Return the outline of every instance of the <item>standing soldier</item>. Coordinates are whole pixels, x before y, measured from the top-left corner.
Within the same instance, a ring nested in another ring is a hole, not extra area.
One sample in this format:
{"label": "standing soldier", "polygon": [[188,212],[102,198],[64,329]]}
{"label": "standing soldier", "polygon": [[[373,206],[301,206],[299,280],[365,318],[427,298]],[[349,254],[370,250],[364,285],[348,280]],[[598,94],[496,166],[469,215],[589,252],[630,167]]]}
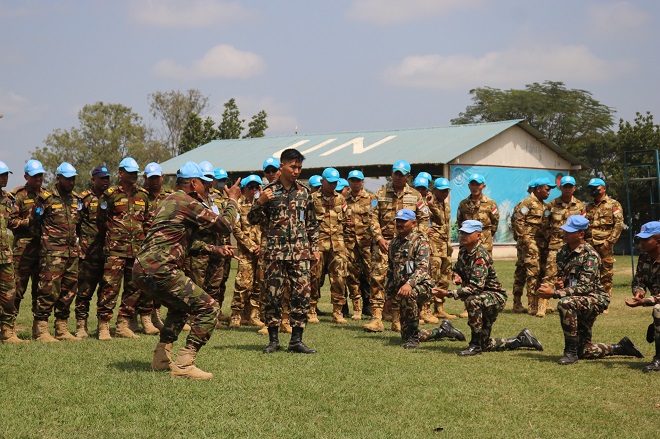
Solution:
{"label": "standing soldier", "polygon": [[[548,208],[550,211],[550,236],[544,276],[542,282],[552,286],[555,284],[557,275],[556,258],[557,253],[563,244],[563,231],[561,227],[571,215],[585,215],[585,207],[583,203],[574,196],[576,182],[572,176],[564,176],[560,181],[561,196],[548,203]],[[539,305],[537,316],[543,317],[543,311]],[[550,312],[555,310],[548,305],[545,311]]]}
{"label": "standing soldier", "polygon": [[[457,224],[461,224],[467,220],[475,220],[482,223],[481,242],[492,258],[493,246],[493,240],[499,225],[499,214],[498,207],[495,201],[485,196],[482,192],[486,186],[485,179],[483,175],[476,173],[471,175],[468,184],[470,195],[459,203],[457,215]],[[462,318],[467,318],[469,313],[465,310],[459,316]]]}
{"label": "standing soldier", "polygon": [[100,230],[106,230],[104,250],[105,259],[101,293],[99,295],[97,308],[99,340],[111,340],[109,326],[123,280],[123,291],[117,318],[116,337],[135,338],[139,337],[128,327],[140,295],[132,280],[132,270],[136,253],[140,249],[144,235],[144,226],[148,218],[149,204],[147,191],[136,186],[138,176],[139,166],[133,158],[127,157],[120,162],[118,173],[119,180],[118,184],[106,190],[101,197],[99,202],[100,212],[98,218]]}
{"label": "standing soldier", "polygon": [[309,310],[310,290],[310,262],[319,260],[318,243],[319,235],[314,206],[309,188],[297,181],[302,169],[303,155],[295,149],[285,149],[280,156],[280,175],[278,179],[266,186],[248,214],[248,221],[254,225],[260,224],[265,235],[266,244],[264,248],[264,284],[266,288],[265,316],[270,342],[263,352],[269,354],[280,350],[278,332],[281,320],[283,291],[288,288],[290,292],[290,318],[292,329],[292,335],[288,348],[288,352],[311,354],[317,353],[305,345],[302,338]]}
{"label": "standing soldier", "polygon": [[[525,313],[527,312],[526,308],[522,305],[522,297],[526,282],[526,277],[524,261],[524,253],[522,247],[516,246],[517,255],[514,276],[514,281],[512,290],[513,298],[513,306],[512,311],[515,313]],[[523,203],[521,200],[513,209],[510,218],[509,225],[513,238],[517,243],[518,237],[515,228],[515,219]],[[531,195],[536,187],[536,178],[529,183],[527,190],[528,195]]]}
{"label": "standing soldier", "polygon": [[[346,249],[344,243],[343,230],[347,205],[344,197],[335,190],[340,179],[338,170],[332,168],[326,168],[322,174],[322,185],[321,190],[311,195],[314,204],[315,212],[318,223],[319,239],[318,246],[321,257],[319,263],[312,269],[313,285],[320,285],[324,273],[328,273],[330,281],[331,301],[333,307],[332,322],[339,324],[347,324],[343,316],[342,309],[346,302],[345,292],[346,288]],[[314,311],[319,296],[310,298],[310,312]],[[316,286],[310,291],[315,292]]]}
{"label": "standing soldier", "polygon": [[[655,344],[655,355],[651,363],[644,367],[643,372],[660,371],[660,221],[653,221],[643,225],[640,232],[636,236],[640,238],[639,242],[642,252],[639,257],[637,266],[632,286],[633,292],[633,297],[625,301],[629,307],[643,306],[653,306],[652,316],[653,320],[647,331],[647,341]],[[647,289],[651,297],[645,298]]]}
{"label": "standing soldier", "polygon": [[[420,172],[413,182],[413,186],[421,195],[425,200],[428,206],[429,198],[432,198],[432,194],[429,190],[429,184],[432,184],[430,174],[426,172]],[[431,302],[434,298],[429,295],[429,301],[423,304],[420,310],[420,317],[421,319],[420,324],[425,323],[432,323],[434,324],[439,322],[438,318],[431,313]],[[429,219],[429,234],[433,220]],[[433,268],[429,271],[433,277]],[[430,217],[430,210],[429,215]]]}
{"label": "standing soldier", "polygon": [[[444,289],[448,289],[451,275],[452,274],[451,257],[453,251],[450,240],[450,218],[451,212],[449,200],[450,182],[445,178],[439,178],[434,181],[432,191],[426,197],[427,204],[430,212],[431,224],[428,234],[431,251],[430,268],[430,273],[438,287]],[[435,308],[435,317],[441,318],[456,319],[455,315],[449,314],[444,311],[444,299],[433,297]]]}
{"label": "standing soldier", "polygon": [[564,355],[557,361],[561,365],[575,364],[580,358],[593,359],[616,355],[643,358],[642,354],[627,336],[615,344],[592,343],[592,328],[598,315],[609,307],[610,299],[600,282],[599,272],[601,265],[600,257],[591,245],[585,242],[585,235],[590,223],[583,215],[569,216],[562,228],[564,232],[563,239],[565,243],[557,254],[558,279],[555,285],[542,284],[538,291],[539,297],[546,299],[552,298],[559,299],[557,308],[559,313],[565,341]]}
{"label": "standing soldier", "polygon": [[[381,234],[374,237],[375,244],[373,248],[372,268],[373,272],[371,290],[372,321],[364,326],[364,330],[370,332],[380,332],[384,329],[382,324],[385,293],[385,280],[388,264],[388,249],[390,241],[394,238],[395,230],[395,217],[397,211],[405,208],[409,209],[415,213],[419,232],[426,236],[429,226],[429,211],[423,198],[419,192],[406,183],[411,170],[410,164],[403,159],[395,162],[392,168],[391,182],[385,185],[375,193],[377,202],[376,213],[381,231]],[[393,303],[391,330],[400,332],[399,314],[398,303]]]}
{"label": "standing soldier", "polygon": [[39,161],[32,159],[26,163],[24,168],[26,184],[22,187],[17,188],[14,192],[14,201],[8,227],[13,231],[14,239],[12,247],[15,274],[16,290],[12,323],[16,330],[15,322],[19,312],[21,302],[27,289],[28,282],[31,282],[31,294],[33,307],[36,300],[39,278],[39,251],[41,239],[41,230],[32,213],[35,207],[35,202],[42,190],[43,177],[45,172],[42,165]]}
{"label": "standing soldier", "polygon": [[380,236],[380,228],[374,211],[377,204],[376,198],[364,190],[364,174],[358,170],[351,170],[348,175],[348,180],[351,191],[346,199],[347,206],[344,233],[344,238],[346,249],[348,274],[346,281],[349,294],[353,304],[353,320],[361,320],[362,312],[360,285],[360,280],[363,274],[370,278],[372,272],[371,267],[371,250],[375,235]]}
{"label": "standing soldier", "polygon": [[[50,192],[43,190],[37,198],[34,212],[35,220],[41,224],[42,234],[41,240],[38,294],[33,306],[33,338],[38,341],[49,342],[62,340],[81,341],[82,339],[74,336],[68,331],[67,324],[70,313],[70,306],[74,299],[78,285],[78,262],[80,251],[77,230],[82,202],[73,189],[75,185],[76,170],[71,164],[64,162],[56,169],[56,183]],[[48,332],[48,319],[55,308],[55,339]]]}
{"label": "standing soldier", "polygon": [[[590,226],[586,234],[586,241],[593,246],[600,256],[602,261],[601,274],[601,283],[610,298],[612,297],[612,285],[614,258],[613,249],[621,234],[624,222],[623,210],[619,202],[609,197],[606,192],[607,188],[606,183],[601,178],[592,178],[588,184],[593,200],[587,204],[585,217],[590,221]],[[607,314],[609,310],[605,309],[603,313]]]}
{"label": "standing soldier", "polygon": [[14,198],[10,193],[5,192],[3,188],[7,186],[9,173],[12,173],[4,162],[0,161],[0,326],[1,324],[0,341],[7,343],[17,343],[28,342],[17,337],[14,326],[13,314],[16,291],[14,270],[11,243],[10,239],[12,235],[8,228],[9,220],[12,209]]}
{"label": "standing soldier", "polygon": [[545,201],[549,196],[551,188],[556,188],[548,179],[544,177],[536,180],[536,186],[531,194],[521,202],[520,207],[515,217],[514,226],[517,237],[517,245],[523,258],[523,263],[525,271],[528,305],[528,314],[544,318],[548,300],[538,298],[537,291],[544,273],[547,257],[550,228],[550,211]]}
{"label": "standing soldier", "polygon": [[78,289],[75,300],[76,330],[76,337],[83,338],[89,337],[87,324],[92,296],[103,279],[104,255],[103,250],[105,239],[105,234],[99,230],[98,220],[99,206],[99,200],[104,191],[109,187],[110,174],[105,166],[98,166],[93,169],[91,178],[92,184],[91,189],[85,191],[80,194],[82,205],[80,213],[79,226],[81,254],[79,262],[79,278]]}

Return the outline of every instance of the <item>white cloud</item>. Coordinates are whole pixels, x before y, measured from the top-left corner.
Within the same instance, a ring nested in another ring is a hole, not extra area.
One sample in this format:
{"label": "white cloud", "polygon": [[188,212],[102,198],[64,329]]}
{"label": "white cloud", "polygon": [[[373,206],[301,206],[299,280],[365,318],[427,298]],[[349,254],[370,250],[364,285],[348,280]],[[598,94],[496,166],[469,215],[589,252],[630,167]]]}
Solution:
{"label": "white cloud", "polygon": [[489,2],[486,0],[354,0],[347,12],[347,16],[352,20],[369,22],[381,25],[385,25],[406,22],[436,16],[446,15],[457,10],[461,10],[479,8]]}
{"label": "white cloud", "polygon": [[214,0],[132,0],[130,12],[132,19],[140,23],[167,28],[193,28],[206,27],[220,23],[225,23],[248,19],[257,15],[257,13],[247,9],[238,2]]}
{"label": "white cloud", "polygon": [[391,85],[435,89],[448,89],[467,88],[487,85],[501,87],[518,86],[522,83],[547,80],[576,81],[602,81],[615,78],[624,73],[638,68],[637,62],[624,60],[606,60],[598,57],[586,47],[581,45],[525,48],[516,48],[498,52],[489,52],[480,57],[469,55],[455,55],[447,56],[437,55],[409,56],[385,72],[385,81]]}
{"label": "white cloud", "polygon": [[265,70],[265,62],[260,56],[252,52],[238,50],[231,45],[221,44],[212,48],[200,59],[196,60],[189,66],[178,64],[170,59],[164,59],[157,62],[152,70],[158,76],[175,79],[184,80],[225,78],[242,79],[262,74]]}
{"label": "white cloud", "polygon": [[612,40],[628,39],[634,37],[638,37],[643,31],[646,24],[649,20],[650,14],[646,13],[630,2],[626,1],[619,1],[610,4],[598,3],[589,5],[587,11],[589,18],[587,25],[587,29],[594,38]]}

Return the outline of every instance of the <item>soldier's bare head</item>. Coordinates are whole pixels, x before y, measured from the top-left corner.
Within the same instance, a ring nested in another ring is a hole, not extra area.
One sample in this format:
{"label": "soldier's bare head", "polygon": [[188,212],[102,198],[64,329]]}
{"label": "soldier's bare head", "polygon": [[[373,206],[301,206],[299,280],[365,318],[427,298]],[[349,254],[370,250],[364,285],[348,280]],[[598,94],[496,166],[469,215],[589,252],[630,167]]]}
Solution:
{"label": "soldier's bare head", "polygon": [[280,175],[279,179],[284,186],[287,187],[294,183],[299,177],[302,170],[302,164],[305,158],[298,150],[289,148],[283,151],[280,157]]}

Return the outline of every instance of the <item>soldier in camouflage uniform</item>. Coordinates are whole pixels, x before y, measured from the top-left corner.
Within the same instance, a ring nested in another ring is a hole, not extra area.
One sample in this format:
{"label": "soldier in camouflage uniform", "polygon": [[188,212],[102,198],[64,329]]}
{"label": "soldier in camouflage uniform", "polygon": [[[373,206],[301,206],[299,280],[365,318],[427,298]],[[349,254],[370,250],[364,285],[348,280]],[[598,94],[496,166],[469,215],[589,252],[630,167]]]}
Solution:
{"label": "soldier in camouflage uniform", "polygon": [[0,161],[0,341],[7,343],[21,343],[25,341],[17,337],[14,326],[14,305],[16,292],[12,250],[11,243],[12,234],[8,227],[12,206],[14,202],[14,198],[12,194],[5,192],[3,188],[7,186],[9,173],[12,173],[4,162]]}
{"label": "soldier in camouflage uniform", "polygon": [[[70,306],[74,299],[78,286],[78,261],[80,254],[79,239],[77,233],[80,212],[82,208],[82,201],[74,191],[76,171],[71,164],[64,162],[56,169],[56,183],[51,191],[43,190],[37,198],[34,212],[35,220],[41,224],[42,233],[40,251],[40,264],[38,294],[33,306],[33,338],[38,341],[49,342],[62,340],[81,341],[82,339],[74,336],[68,331],[67,324],[70,313]],[[48,319],[55,308],[55,339],[48,332]]]}
{"label": "soldier in camouflage uniform", "polygon": [[304,156],[295,149],[285,149],[280,156],[280,178],[266,186],[248,214],[248,221],[254,225],[261,225],[266,241],[264,252],[264,283],[267,291],[264,306],[266,323],[269,335],[269,343],[263,353],[273,353],[279,350],[278,328],[281,320],[283,291],[288,284],[290,291],[290,318],[292,329],[292,336],[288,348],[289,352],[312,354],[316,351],[309,348],[301,341],[309,310],[310,288],[310,265],[312,260],[318,263],[320,256],[318,249],[319,231],[310,189],[298,181],[302,167]]}
{"label": "soldier in camouflage uniform", "polygon": [[[205,372],[195,366],[195,360],[198,352],[208,341],[215,328],[219,307],[218,302],[182,272],[182,267],[195,234],[202,229],[213,229],[218,233],[229,233],[237,215],[236,200],[239,194],[238,183],[228,189],[229,197],[225,210],[215,215],[204,201],[207,197],[207,188],[203,182],[211,179],[204,175],[198,165],[188,161],[177,171],[177,191],[167,197],[155,217],[142,246],[136,256],[136,262],[133,267],[133,278],[138,287],[148,294],[159,298],[168,311],[151,364],[153,370],[171,370],[171,377],[187,377],[193,379],[211,379],[213,374]],[[180,349],[175,362],[171,361],[171,350],[189,316],[191,317],[191,328],[184,347]],[[224,247],[218,246],[212,250],[226,255]]]}
{"label": "soldier in camouflage uniform", "polygon": [[89,337],[87,325],[91,300],[93,295],[103,278],[104,258],[103,250],[105,235],[99,229],[98,222],[99,200],[104,191],[109,187],[110,174],[105,166],[98,166],[93,169],[91,178],[92,184],[91,188],[81,193],[82,208],[80,212],[79,228],[80,242],[79,278],[78,289],[75,300],[76,332],[76,337],[83,338]]}
{"label": "soldier in camouflage uniform", "polygon": [[117,318],[116,337],[139,338],[129,327],[130,321],[135,312],[140,293],[132,282],[132,269],[135,259],[135,255],[140,248],[144,237],[144,228],[148,218],[149,209],[148,192],[136,185],[139,167],[134,159],[127,157],[119,163],[119,183],[105,191],[99,201],[100,211],[98,217],[100,230],[105,230],[104,254],[105,258],[102,286],[98,299],[97,310],[99,340],[111,340],[109,325],[123,280],[123,292]]}
{"label": "soldier in camouflage uniform", "polygon": [[19,312],[21,302],[27,289],[27,285],[31,280],[31,291],[33,307],[36,299],[39,279],[39,251],[41,239],[40,225],[36,223],[32,214],[36,199],[42,190],[43,177],[45,172],[42,165],[39,161],[31,159],[26,163],[24,170],[25,186],[15,189],[13,193],[14,199],[12,211],[10,215],[9,226],[13,233],[14,237],[12,248],[16,288],[13,317],[12,321],[14,326]]}
{"label": "soldier in camouflage uniform", "polygon": [[[404,160],[399,160],[393,164],[391,181],[376,192],[377,205],[375,211],[380,226],[381,234],[374,237],[375,246],[373,246],[372,267],[373,272],[370,298],[373,316],[370,323],[364,326],[364,330],[370,332],[383,332],[383,313],[385,294],[385,280],[388,264],[387,260],[389,243],[394,237],[395,227],[395,216],[397,211],[406,208],[411,210],[416,214],[418,231],[426,237],[429,226],[429,212],[424,199],[419,192],[406,183],[411,170],[410,164]],[[392,314],[392,331],[400,332],[398,303],[393,303]]]}
{"label": "soldier in camouflage uniform", "polygon": [[[601,273],[601,284],[611,299],[612,293],[612,284],[614,260],[613,249],[622,232],[624,223],[623,210],[620,203],[608,196],[606,183],[602,179],[592,178],[588,184],[593,200],[587,204],[585,217],[591,222],[586,235],[586,241],[599,253],[602,262]],[[609,311],[605,310],[605,314]]]}
{"label": "soldier in camouflage uniform", "polygon": [[310,302],[310,311],[314,310],[311,303],[318,304],[317,285],[321,286],[321,280],[327,272],[330,280],[331,302],[333,307],[332,318],[332,323],[343,324],[347,323],[343,316],[342,309],[346,302],[345,292],[346,288],[346,250],[343,233],[347,204],[344,197],[335,190],[339,180],[339,172],[333,168],[326,168],[322,174],[322,189],[312,195],[319,232],[319,241],[318,245],[321,256],[320,263],[315,265],[312,271],[312,282]]}
{"label": "soldier in camouflage uniform", "polygon": [[[643,225],[640,232],[636,236],[640,238],[639,243],[642,252],[639,257],[632,285],[633,298],[626,299],[626,304],[631,307],[644,306],[653,306],[652,317],[653,321],[647,331],[647,341],[655,344],[655,354],[651,363],[644,367],[643,372],[660,371],[660,221],[653,221]],[[645,298],[647,289],[651,297]]]}
{"label": "soldier in camouflage uniform", "polygon": [[535,316],[544,318],[548,300],[537,298],[536,292],[543,278],[547,258],[550,233],[550,211],[545,201],[549,196],[551,189],[557,187],[546,177],[536,179],[536,186],[531,195],[522,201],[515,217],[514,226],[517,237],[517,245],[523,258],[523,263],[525,270],[528,305],[527,313]]}
{"label": "soldier in camouflage uniform", "polygon": [[259,192],[262,182],[261,178],[257,175],[252,174],[241,181],[241,195],[238,201],[238,212],[240,217],[233,227],[233,233],[237,243],[238,269],[235,279],[233,300],[231,304],[232,314],[230,326],[237,323],[240,327],[241,315],[249,314],[248,324],[261,327],[265,324],[259,319],[261,304],[260,300],[262,281],[262,273],[259,262],[259,258],[261,247],[261,228],[249,223],[247,216],[255,201],[255,195]]}
{"label": "soldier in camouflage uniform", "polygon": [[465,301],[468,312],[468,324],[471,329],[471,339],[467,348],[459,352],[458,356],[472,356],[480,354],[484,351],[497,351],[517,349],[523,347],[543,350],[542,346],[532,335],[528,329],[523,329],[515,338],[491,338],[492,327],[497,318],[499,313],[504,307],[507,297],[494,269],[492,257],[481,242],[482,223],[475,220],[465,220],[460,229],[460,249],[457,261],[454,267],[454,283],[462,285],[458,290],[446,290],[439,288],[433,289],[433,294],[440,298],[449,297]]}
{"label": "soldier in camouflage uniform", "polygon": [[559,359],[559,364],[564,365],[575,364],[579,358],[593,359],[615,355],[644,357],[627,336],[616,344],[592,343],[592,328],[598,315],[609,307],[610,299],[600,282],[601,259],[599,255],[591,245],[585,242],[585,233],[589,226],[589,221],[581,215],[569,216],[562,228],[564,232],[563,239],[565,243],[557,254],[557,263],[558,277],[555,285],[542,284],[538,291],[539,297],[547,299],[551,298],[560,299],[557,308],[559,313],[565,341],[564,355]]}
{"label": "soldier in camouflage uniform", "polygon": [[380,235],[380,227],[375,212],[377,201],[375,197],[364,190],[364,174],[358,170],[351,170],[348,175],[349,186],[351,190],[346,199],[347,206],[346,213],[346,221],[344,227],[344,241],[346,246],[348,275],[346,279],[347,289],[353,305],[353,311],[352,320],[360,320],[362,316],[362,309],[360,286],[360,280],[363,275],[370,278],[372,272],[371,265],[372,254],[371,249],[374,241],[374,237]]}
{"label": "soldier in camouflage uniform", "polygon": [[[513,306],[512,311],[515,313],[525,313],[527,312],[526,308],[522,305],[522,297],[526,282],[526,273],[524,263],[524,253],[522,247],[516,246],[517,255],[514,276],[514,281],[512,290],[513,298]],[[510,218],[509,227],[512,233],[513,238],[517,243],[518,237],[515,228],[515,219],[522,205],[522,200],[513,209]],[[532,194],[536,185],[536,178],[529,183],[527,191],[528,195]]]}

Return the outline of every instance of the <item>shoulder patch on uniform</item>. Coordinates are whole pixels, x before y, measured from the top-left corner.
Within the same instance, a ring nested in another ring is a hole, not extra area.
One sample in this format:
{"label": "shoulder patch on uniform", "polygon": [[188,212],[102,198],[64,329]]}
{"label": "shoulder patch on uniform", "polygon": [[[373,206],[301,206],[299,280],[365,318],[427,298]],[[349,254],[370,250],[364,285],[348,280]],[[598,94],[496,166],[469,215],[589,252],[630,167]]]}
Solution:
{"label": "shoulder patch on uniform", "polygon": [[550,210],[546,209],[544,212],[544,216],[546,217],[550,216],[551,213]]}
{"label": "shoulder patch on uniform", "polygon": [[371,206],[372,208],[376,208],[378,205],[378,201],[377,199],[373,199],[371,202]]}
{"label": "shoulder patch on uniform", "polygon": [[529,211],[529,209],[525,206],[521,208],[519,212],[520,213],[523,215],[526,215]]}
{"label": "shoulder patch on uniform", "polygon": [[43,190],[40,195],[43,199],[45,199],[51,196],[52,194],[46,190]]}
{"label": "shoulder patch on uniform", "polygon": [[115,192],[116,188],[115,187],[111,187],[107,189],[106,189],[105,193],[109,195],[113,194]]}
{"label": "shoulder patch on uniform", "polygon": [[142,187],[138,187],[138,191],[140,191],[147,194],[149,193],[146,189]]}
{"label": "shoulder patch on uniform", "polygon": [[483,258],[479,257],[475,262],[475,265],[485,265],[485,262]]}
{"label": "shoulder patch on uniform", "polygon": [[614,207],[612,213],[615,215],[621,212],[621,211],[618,207]]}
{"label": "shoulder patch on uniform", "polygon": [[497,206],[495,205],[491,211],[492,214],[496,213],[498,210]]}

